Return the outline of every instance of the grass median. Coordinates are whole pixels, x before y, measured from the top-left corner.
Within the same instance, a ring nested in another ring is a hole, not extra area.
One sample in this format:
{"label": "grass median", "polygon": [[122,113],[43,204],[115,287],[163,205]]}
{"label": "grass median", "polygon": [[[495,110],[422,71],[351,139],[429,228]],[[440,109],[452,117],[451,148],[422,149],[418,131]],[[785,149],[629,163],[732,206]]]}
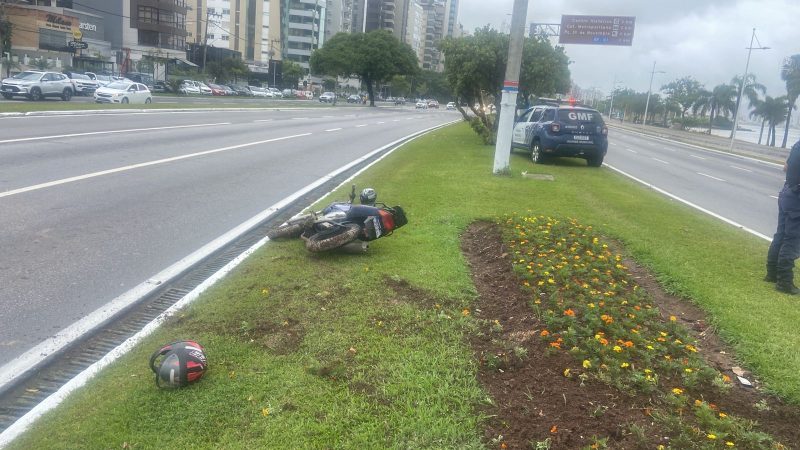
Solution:
{"label": "grass median", "polygon": [[[479,369],[467,338],[481,332],[479,322],[469,313],[478,296],[460,246],[460,235],[476,220],[497,221],[511,213],[573,218],[623,246],[626,253],[656,274],[664,287],[703,308],[719,334],[734,348],[741,359],[772,391],[800,405],[799,300],[779,294],[761,280],[767,243],[634,184],[608,170],[587,167],[583,161],[561,160],[549,165],[532,165],[525,155],[512,155],[512,177],[492,176],[493,148],[483,146],[465,124],[435,131],[407,145],[358,178],[356,185],[376,187],[380,200],[405,207],[410,223],[388,238],[376,241],[365,255],[308,254],[300,241],[271,242],[143,343],[34,426],[10,448],[358,448],[484,448],[482,405],[493,403],[475,377]],[[161,344],[180,339],[195,339],[206,347],[211,368],[205,379],[185,390],[157,390],[146,360]],[[521,170],[552,175],[552,181],[521,177]],[[346,198],[345,188],[332,197]]]}

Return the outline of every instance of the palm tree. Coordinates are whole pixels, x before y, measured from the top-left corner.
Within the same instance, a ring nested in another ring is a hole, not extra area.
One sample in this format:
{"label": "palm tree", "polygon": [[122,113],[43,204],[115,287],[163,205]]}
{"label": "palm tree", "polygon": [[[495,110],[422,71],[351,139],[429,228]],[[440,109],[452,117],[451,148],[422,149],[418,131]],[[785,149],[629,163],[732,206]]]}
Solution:
{"label": "palm tree", "polygon": [[752,109],[749,115],[751,119],[761,119],[762,121],[760,131],[758,144],[761,145],[764,130],[767,119],[765,113],[764,101],[757,98],[751,104]]}
{"label": "palm tree", "polygon": [[785,60],[781,70],[781,77],[786,84],[788,104],[789,105],[782,145],[784,149],[787,144],[788,134],[791,117],[791,111],[795,108],[795,104],[800,93],[800,54],[795,54]]}
{"label": "palm tree", "polygon": [[787,119],[788,107],[787,97],[785,96],[774,98],[766,96],[762,106],[763,106],[763,117],[769,125],[769,129],[767,139],[767,144],[774,147],[775,145],[776,133],[775,129],[778,124],[782,123]]}
{"label": "palm tree", "polygon": [[716,117],[721,113],[726,117],[735,109],[736,105],[735,99],[737,98],[736,86],[728,84],[722,84],[715,87],[711,92],[703,90],[700,96],[693,106],[693,113],[699,111],[701,115],[705,115],[707,111],[710,112],[710,117],[708,133],[710,135]]}
{"label": "palm tree", "polygon": [[[749,105],[752,109],[759,101],[759,91],[762,95],[766,95],[766,87],[762,84],[757,82],[755,74],[748,74],[745,79],[746,82],[743,91],[743,95],[748,98]],[[735,86],[738,92],[742,85],[742,77],[737,75],[731,80],[731,84]],[[736,105],[734,111],[738,112],[742,100],[739,98],[737,93]],[[731,131],[731,138],[733,135],[733,128]]]}

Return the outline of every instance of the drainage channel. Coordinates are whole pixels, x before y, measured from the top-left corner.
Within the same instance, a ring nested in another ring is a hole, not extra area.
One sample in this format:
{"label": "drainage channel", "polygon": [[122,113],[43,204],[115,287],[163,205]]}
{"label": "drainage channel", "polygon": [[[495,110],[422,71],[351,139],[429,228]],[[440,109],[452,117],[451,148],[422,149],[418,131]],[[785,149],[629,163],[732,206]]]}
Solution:
{"label": "drainage channel", "polygon": [[107,323],[83,337],[23,376],[0,392],[0,434],[63,385],[142,329],[146,325],[227,264],[266,236],[267,229],[281,223],[299,212],[345,181],[362,168],[394,148],[394,146],[341,173],[298,199],[220,250],[212,254],[134,305],[119,314]]}

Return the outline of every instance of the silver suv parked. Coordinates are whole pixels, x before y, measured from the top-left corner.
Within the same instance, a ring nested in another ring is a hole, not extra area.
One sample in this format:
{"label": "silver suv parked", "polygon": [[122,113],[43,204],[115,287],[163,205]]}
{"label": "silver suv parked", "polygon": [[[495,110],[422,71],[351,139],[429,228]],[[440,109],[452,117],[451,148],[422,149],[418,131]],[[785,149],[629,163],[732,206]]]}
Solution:
{"label": "silver suv parked", "polygon": [[18,74],[11,78],[4,79],[0,85],[0,93],[6,99],[10,99],[14,96],[23,96],[31,100],[37,101],[47,97],[60,97],[65,101],[69,101],[74,93],[71,80],[65,74],[54,72],[32,71],[26,71]]}

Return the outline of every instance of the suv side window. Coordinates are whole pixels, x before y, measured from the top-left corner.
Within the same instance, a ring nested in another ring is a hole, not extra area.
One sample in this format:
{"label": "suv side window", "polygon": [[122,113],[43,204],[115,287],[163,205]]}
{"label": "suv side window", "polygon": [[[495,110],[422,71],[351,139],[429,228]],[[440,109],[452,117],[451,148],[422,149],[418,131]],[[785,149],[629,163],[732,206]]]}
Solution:
{"label": "suv side window", "polygon": [[544,108],[535,108],[533,111],[531,116],[529,120],[531,122],[537,122],[541,119]]}
{"label": "suv side window", "polygon": [[546,109],[543,115],[542,120],[544,122],[550,122],[555,120],[555,109]]}
{"label": "suv side window", "polygon": [[50,73],[46,73],[42,78],[43,81],[54,81],[55,79],[54,75]]}

